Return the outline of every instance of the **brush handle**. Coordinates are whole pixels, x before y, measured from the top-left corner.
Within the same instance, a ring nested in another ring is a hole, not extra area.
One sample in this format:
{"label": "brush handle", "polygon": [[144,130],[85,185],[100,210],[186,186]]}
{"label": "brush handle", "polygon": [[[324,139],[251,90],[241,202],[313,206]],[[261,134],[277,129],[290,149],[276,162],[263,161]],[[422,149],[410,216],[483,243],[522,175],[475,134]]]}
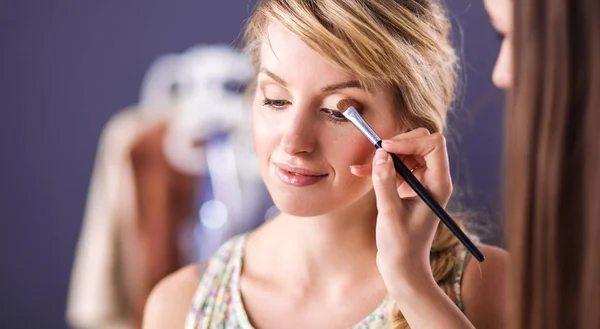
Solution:
{"label": "brush handle", "polygon": [[[481,252],[461,229],[445,210],[433,197],[421,183],[398,157],[396,154],[391,153],[392,160],[396,171],[404,180],[430,208],[437,216],[463,244],[467,249],[479,262],[483,262],[485,258]],[[375,146],[377,148],[382,148],[380,140]]]}

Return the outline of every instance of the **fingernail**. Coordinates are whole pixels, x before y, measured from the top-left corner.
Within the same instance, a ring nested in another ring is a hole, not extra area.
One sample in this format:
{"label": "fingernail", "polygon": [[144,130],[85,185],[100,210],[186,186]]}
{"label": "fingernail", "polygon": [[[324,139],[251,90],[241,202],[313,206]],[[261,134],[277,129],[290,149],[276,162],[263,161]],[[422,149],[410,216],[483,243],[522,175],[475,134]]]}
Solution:
{"label": "fingernail", "polygon": [[387,152],[385,150],[381,149],[377,149],[376,153],[375,154],[375,165],[380,165],[386,163],[387,160],[389,156]]}

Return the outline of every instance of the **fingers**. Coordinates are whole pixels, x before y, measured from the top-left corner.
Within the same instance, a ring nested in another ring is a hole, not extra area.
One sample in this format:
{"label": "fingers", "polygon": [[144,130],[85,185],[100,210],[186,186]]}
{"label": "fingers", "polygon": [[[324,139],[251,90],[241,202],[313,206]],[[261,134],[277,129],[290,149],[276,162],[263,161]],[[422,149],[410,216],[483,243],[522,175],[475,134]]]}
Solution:
{"label": "fingers", "polygon": [[[394,136],[389,140],[396,141],[409,140],[430,135],[429,131],[424,128],[419,128],[414,130]],[[388,149],[388,152],[392,153],[396,153],[397,155],[407,167],[411,169],[415,168],[424,162],[418,159],[414,158],[409,155],[401,154],[394,152],[390,152]],[[350,166],[351,172],[358,176],[370,176],[372,171],[371,168],[371,164],[358,165],[354,165]]]}
{"label": "fingers", "polygon": [[427,168],[431,170],[440,170],[447,171],[448,167],[448,161],[445,138],[440,134],[432,134],[424,137],[400,140],[384,140],[382,144],[383,149],[391,153],[406,155],[411,155],[415,157],[422,157]]}
{"label": "fingers", "polygon": [[350,171],[355,175],[361,177],[370,176],[372,173],[372,164],[365,164],[363,165],[354,165],[350,166]]}
{"label": "fingers", "polygon": [[[391,153],[409,155],[418,160],[423,159],[419,167],[413,173],[427,188],[440,203],[447,203],[452,191],[452,184],[450,174],[448,157],[445,138],[439,133],[429,135],[422,131],[412,134],[413,138],[387,140],[383,141],[382,145],[385,150]],[[414,167],[406,165],[410,169],[414,169]]]}
{"label": "fingers", "polygon": [[[417,199],[418,197],[417,193],[413,190],[411,186],[404,182],[403,178],[399,178],[399,182],[397,190],[399,197],[404,200],[407,199]],[[421,168],[419,168],[413,172],[413,175],[421,182],[423,182],[423,177],[425,169]]]}
{"label": "fingers", "polygon": [[372,175],[372,180],[376,198],[378,213],[392,216],[397,213],[397,209],[400,201],[398,193],[396,189],[396,175],[390,155],[384,150],[378,149],[373,160]]}
{"label": "fingers", "polygon": [[389,140],[398,141],[402,140],[418,138],[418,137],[422,137],[430,135],[430,131],[425,128],[418,128],[401,134],[399,134],[389,139]]}
{"label": "fingers", "polygon": [[[361,165],[354,165],[350,166],[350,171],[355,175],[361,177],[372,176],[372,163]],[[423,166],[421,164],[418,160],[411,156],[398,156],[405,165],[410,169],[417,169]]]}
{"label": "fingers", "polygon": [[[396,154],[411,171],[416,178],[425,186],[442,205],[446,204],[452,193],[452,184],[445,138],[439,133],[430,134],[428,130],[424,128],[419,128],[406,133],[400,134],[388,140],[384,140],[382,144],[384,150],[390,153]],[[396,176],[397,195],[402,199],[412,198],[416,198],[416,193],[398,176]],[[357,176],[365,176],[374,175],[373,164],[350,166],[351,172]]]}

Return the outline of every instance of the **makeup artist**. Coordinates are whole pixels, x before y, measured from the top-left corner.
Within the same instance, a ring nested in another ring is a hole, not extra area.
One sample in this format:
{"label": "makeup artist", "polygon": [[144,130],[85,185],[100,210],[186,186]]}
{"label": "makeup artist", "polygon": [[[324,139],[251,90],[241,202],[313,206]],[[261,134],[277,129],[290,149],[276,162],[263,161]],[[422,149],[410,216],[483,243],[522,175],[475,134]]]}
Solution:
{"label": "makeup artist", "polygon": [[512,292],[509,301],[511,316],[510,328],[517,329],[565,328],[580,329],[600,328],[600,74],[600,0],[485,0],[485,5],[493,25],[504,38],[501,51],[494,73],[494,82],[501,88],[510,89],[506,117],[506,157],[505,216],[507,224],[506,238],[512,257]]}
{"label": "makeup artist", "polygon": [[335,108],[344,98],[359,104],[360,114],[384,140],[384,149],[397,154],[442,206],[446,206],[453,192],[444,135],[446,116],[454,98],[457,57],[449,39],[451,26],[442,3],[432,0],[265,0],[259,2],[245,29],[246,48],[253,58],[257,74],[252,103],[253,138],[263,180],[281,213],[254,231],[236,237],[223,245],[206,265],[189,266],[162,281],[154,290],[146,306],[144,328],[261,328],[413,328],[504,328],[506,321],[504,309],[507,277],[507,254],[498,248],[478,244],[487,261],[480,263],[469,257],[461,243],[413,192],[411,188],[397,178],[388,153],[374,150],[373,145]]}

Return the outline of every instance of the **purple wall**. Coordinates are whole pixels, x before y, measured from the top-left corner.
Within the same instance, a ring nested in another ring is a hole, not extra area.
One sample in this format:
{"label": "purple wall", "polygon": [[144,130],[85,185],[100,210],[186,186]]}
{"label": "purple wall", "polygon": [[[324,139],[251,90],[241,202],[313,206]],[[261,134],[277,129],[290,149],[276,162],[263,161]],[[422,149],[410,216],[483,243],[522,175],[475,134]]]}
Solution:
{"label": "purple wall", "polygon": [[[237,36],[251,6],[249,1],[192,1],[188,0],[135,2],[110,0],[100,1],[21,1],[0,1],[0,85],[3,115],[0,132],[0,198],[3,211],[0,226],[0,328],[64,328],[64,309],[70,271],[99,134],[108,118],[118,110],[136,102],[141,79],[148,65],[160,54],[181,51],[196,43],[232,42]],[[462,139],[453,155],[454,170],[461,186],[470,192],[465,202],[473,209],[493,214],[487,218],[497,218],[502,97],[490,84],[491,70],[499,45],[485,17],[480,1],[452,0],[451,8],[462,29],[467,78],[463,102],[451,120]],[[488,241],[499,243],[497,235]]]}

